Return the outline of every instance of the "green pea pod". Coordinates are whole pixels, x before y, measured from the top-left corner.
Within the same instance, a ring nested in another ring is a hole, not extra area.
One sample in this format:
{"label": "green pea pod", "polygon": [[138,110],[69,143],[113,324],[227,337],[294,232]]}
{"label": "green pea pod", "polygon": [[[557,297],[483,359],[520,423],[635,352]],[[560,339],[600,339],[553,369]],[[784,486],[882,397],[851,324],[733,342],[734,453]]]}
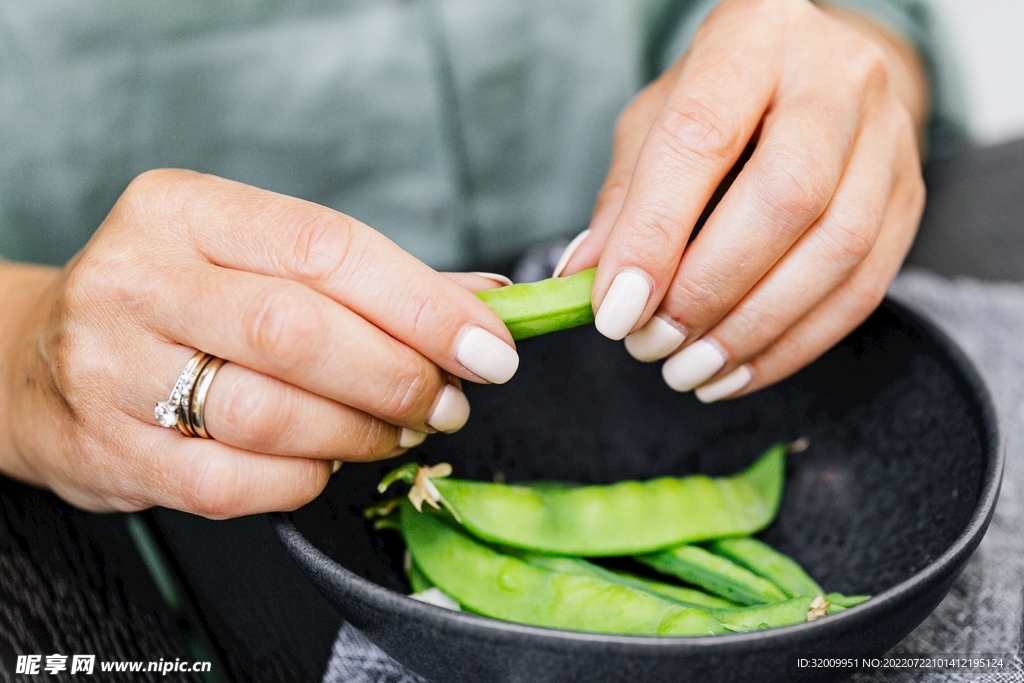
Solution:
{"label": "green pea pod", "polygon": [[720,622],[704,610],[685,607],[646,592],[593,577],[549,570],[501,553],[474,539],[433,513],[417,513],[409,502],[401,508],[402,532],[415,563],[432,583],[470,611],[507,621],[553,628],[633,635],[707,635],[729,632]]}
{"label": "green pea pod", "polygon": [[414,561],[411,565],[407,575],[413,593],[420,593],[434,587],[434,585],[419,568]]}
{"label": "green pea pod", "polygon": [[807,621],[814,598],[807,596],[802,596],[777,603],[754,606],[736,610],[715,610],[711,613],[731,630],[740,632],[785,626]]}
{"label": "green pea pod", "polygon": [[791,558],[759,540],[748,537],[718,539],[710,542],[707,546],[712,553],[726,558],[775,584],[789,597],[808,596],[813,597],[826,594],[824,590]]}
{"label": "green pea pod", "polygon": [[[664,477],[643,482],[630,481],[601,486],[535,487],[440,478],[426,479],[423,467],[414,475],[407,467],[388,475],[385,481],[399,479],[412,483],[425,479],[411,490],[417,501],[442,502],[472,534],[488,542],[545,553],[594,557],[639,555],[686,543],[753,533],[768,525],[777,513],[783,487],[786,445],[773,446],[745,471],[730,477],[718,478],[696,475],[680,478]],[[433,491],[422,491],[428,482]]]}
{"label": "green pea pod", "polygon": [[846,596],[842,594],[833,592],[825,595],[825,599],[831,604],[843,608],[848,608],[853,607],[869,600],[871,596],[865,595]]}
{"label": "green pea pod", "polygon": [[517,551],[510,549],[509,553],[533,565],[561,572],[590,576],[614,583],[645,591],[685,606],[705,609],[710,608],[735,608],[740,606],[735,603],[706,594],[701,591],[647,579],[622,572],[614,572],[581,558],[547,555]]}
{"label": "green pea pod", "polygon": [[773,583],[726,559],[697,546],[683,545],[653,554],[635,557],[638,561],[660,572],[674,576],[684,581],[698,586],[713,594],[744,605],[785,602],[788,597]]}
{"label": "green pea pod", "polygon": [[625,572],[612,572],[622,578],[641,585],[651,592],[679,602],[704,608],[719,609],[736,609],[742,607],[739,604],[707,593],[696,589],[655,580]]}
{"label": "green pea pod", "polygon": [[537,282],[519,284],[477,292],[477,296],[487,304],[507,326],[513,338],[518,340],[589,324],[595,320],[591,302],[591,294],[596,268],[592,268],[568,277],[547,279]]}

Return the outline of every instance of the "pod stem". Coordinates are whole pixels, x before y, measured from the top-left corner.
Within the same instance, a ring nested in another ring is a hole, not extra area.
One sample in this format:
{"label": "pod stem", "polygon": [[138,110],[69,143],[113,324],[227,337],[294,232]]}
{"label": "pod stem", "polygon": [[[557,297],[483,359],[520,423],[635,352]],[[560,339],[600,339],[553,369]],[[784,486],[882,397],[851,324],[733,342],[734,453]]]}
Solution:
{"label": "pod stem", "polygon": [[[462,520],[457,512],[441,494],[431,480],[435,478],[444,478],[451,475],[453,469],[449,463],[440,463],[434,466],[421,466],[415,463],[409,463],[387,474],[378,485],[378,491],[383,494],[396,480],[410,484],[408,498],[418,512],[422,512],[423,502],[440,511],[442,505],[460,525]],[[365,513],[368,518],[373,515],[386,516],[395,509],[388,502],[369,507]]]}
{"label": "pod stem", "polygon": [[814,621],[828,615],[830,604],[820,595],[813,599],[809,606],[806,621]]}

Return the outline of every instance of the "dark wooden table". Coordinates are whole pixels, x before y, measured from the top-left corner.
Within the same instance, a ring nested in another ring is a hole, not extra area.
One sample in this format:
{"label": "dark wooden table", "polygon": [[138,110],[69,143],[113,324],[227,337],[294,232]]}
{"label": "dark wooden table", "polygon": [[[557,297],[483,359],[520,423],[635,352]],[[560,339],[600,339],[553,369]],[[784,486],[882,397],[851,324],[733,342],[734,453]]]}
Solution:
{"label": "dark wooden table", "polygon": [[[60,674],[52,677],[14,675],[17,654],[95,654],[98,660],[211,660],[211,674],[138,674],[131,681],[263,681],[279,683],[319,681],[341,618],[317,593],[282,550],[263,516],[216,522],[160,508],[137,516],[90,514],[75,510],[52,495],[0,477],[0,680],[98,680]],[[929,204],[909,263],[949,275],[969,275],[989,279],[1024,280],[1024,140],[992,148],[971,150],[928,164]]]}

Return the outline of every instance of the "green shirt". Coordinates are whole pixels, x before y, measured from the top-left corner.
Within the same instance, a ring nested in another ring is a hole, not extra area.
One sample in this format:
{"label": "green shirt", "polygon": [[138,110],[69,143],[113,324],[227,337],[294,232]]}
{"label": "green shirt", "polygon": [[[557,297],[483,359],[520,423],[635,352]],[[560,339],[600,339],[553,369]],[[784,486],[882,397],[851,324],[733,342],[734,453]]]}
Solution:
{"label": "green shirt", "polygon": [[[619,112],[644,84],[680,55],[715,0],[584,0],[483,2],[467,0],[180,0],[172,3],[147,0],[4,0],[0,35],[0,254],[12,259],[61,264],[83,246],[132,177],[150,168],[174,166],[204,171],[323,204],[362,220],[435,267],[456,268],[468,263],[508,258],[535,241],[583,229],[610,159],[612,126]],[[905,0],[850,0],[861,4],[929,50],[930,29],[918,3]]]}

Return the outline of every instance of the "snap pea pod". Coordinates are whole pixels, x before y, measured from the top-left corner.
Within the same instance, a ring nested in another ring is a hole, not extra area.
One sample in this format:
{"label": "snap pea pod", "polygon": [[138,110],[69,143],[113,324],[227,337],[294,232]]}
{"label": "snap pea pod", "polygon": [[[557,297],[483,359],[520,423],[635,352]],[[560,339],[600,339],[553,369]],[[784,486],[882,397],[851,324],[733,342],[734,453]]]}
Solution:
{"label": "snap pea pod", "polygon": [[647,592],[686,606],[706,609],[711,608],[738,608],[737,604],[696,590],[647,579],[622,572],[614,572],[581,558],[556,556],[533,553],[518,553],[512,550],[510,553],[531,564],[555,571],[590,576]]}
{"label": "snap pea pod", "polygon": [[501,553],[471,538],[434,514],[418,514],[409,503],[403,503],[401,510],[402,533],[415,562],[429,580],[468,610],[503,620],[546,627],[596,632],[639,635],[706,635],[729,632],[718,620],[703,610],[685,607],[645,592],[592,577],[548,570]]}
{"label": "snap pea pod", "polygon": [[807,574],[800,565],[791,558],[759,540],[748,537],[717,539],[707,544],[707,548],[713,553],[726,558],[775,584],[789,597],[826,595],[824,589]]}
{"label": "snap pea pod", "polygon": [[853,607],[869,600],[871,596],[865,595],[860,595],[848,596],[838,593],[833,592],[825,595],[825,599],[831,604],[843,608],[848,608]]}
{"label": "snap pea pod", "polygon": [[410,567],[407,576],[411,588],[413,593],[421,593],[435,586],[423,573],[421,569],[413,562]]}
{"label": "snap pea pod", "polygon": [[635,557],[638,561],[660,572],[674,576],[684,581],[698,586],[713,594],[744,605],[784,602],[789,597],[773,583],[726,559],[697,546],[682,545],[657,553]]}
{"label": "snap pea pod", "polygon": [[786,446],[781,444],[770,447],[756,462],[739,474],[721,478],[694,475],[682,478],[664,477],[643,482],[630,481],[601,486],[539,487],[424,477],[426,469],[409,464],[387,475],[378,488],[382,493],[397,478],[415,485],[409,496],[435,505],[440,500],[473,535],[493,543],[545,553],[591,557],[637,555],[695,541],[754,533],[769,524],[777,512],[783,488]]}
{"label": "snap pea pod", "polygon": [[538,282],[518,284],[477,292],[477,296],[489,306],[507,326],[514,340],[518,340],[584,325],[594,321],[594,315],[591,303],[591,294],[596,268],[591,268],[568,277],[547,279]]}
{"label": "snap pea pod", "polygon": [[696,589],[655,580],[625,572],[613,572],[613,573],[628,580],[642,585],[650,591],[676,601],[705,608],[720,609],[736,609],[742,607],[739,604],[707,593]]}

